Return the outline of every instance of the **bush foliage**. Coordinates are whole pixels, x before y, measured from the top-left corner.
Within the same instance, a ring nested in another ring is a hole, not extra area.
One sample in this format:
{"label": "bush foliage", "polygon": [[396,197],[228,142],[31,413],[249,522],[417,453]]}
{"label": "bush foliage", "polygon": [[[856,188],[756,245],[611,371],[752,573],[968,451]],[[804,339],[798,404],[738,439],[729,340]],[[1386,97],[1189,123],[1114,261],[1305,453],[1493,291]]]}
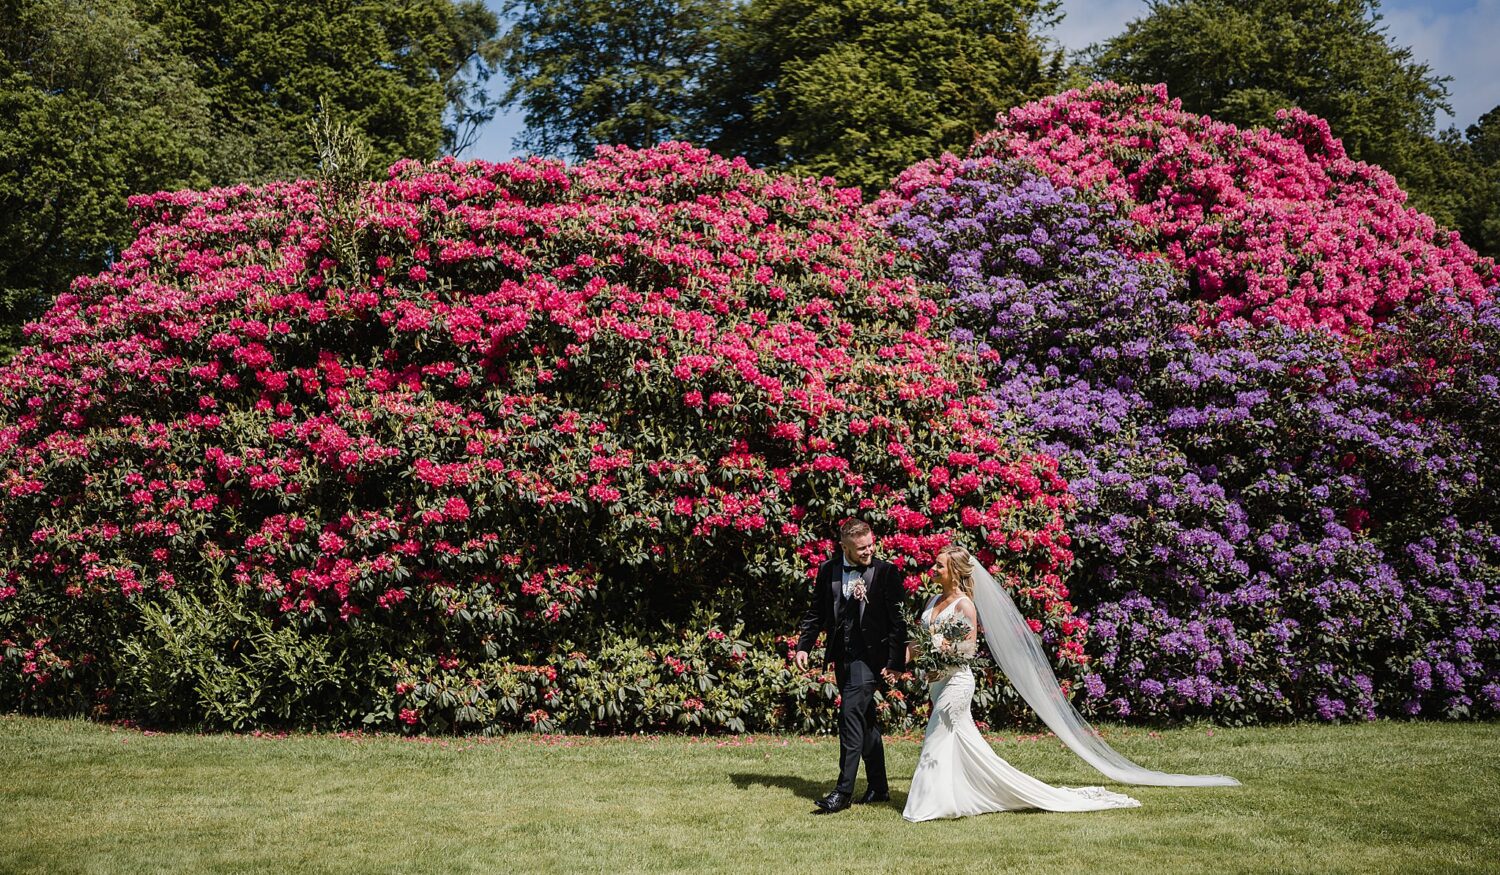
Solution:
{"label": "bush foliage", "polygon": [[[915,590],[937,547],[965,540],[1014,592],[1082,705],[1105,718],[1258,720],[1491,715],[1500,709],[1500,543],[1493,473],[1500,461],[1500,318],[1494,266],[1412,209],[1384,171],[1348,160],[1319,119],[1292,112],[1280,133],[1239,129],[1184,112],[1160,90],[1102,84],[1015,109],[962,160],[949,155],[911,167],[872,207],[833,183],[772,175],[683,144],[599,150],[589,162],[401,162],[378,184],[351,177],[134,197],[138,238],[105,273],[80,279],[28,333],[29,344],[0,374],[0,708],[122,716],[176,726],[367,725],[413,731],[829,730],[837,692],[826,670],[795,671],[785,649],[839,521],[867,517]],[[891,724],[910,727],[926,713],[919,679],[881,698]],[[982,720],[1011,720],[1022,712],[1000,678],[988,677],[975,698]]]}
{"label": "bush foliage", "polygon": [[[716,685],[664,703],[663,666],[683,657],[678,629],[705,634],[704,615],[757,641],[754,660],[784,660],[772,639],[791,630],[838,520],[859,513],[886,530],[885,553],[915,571],[952,532],[965,532],[1022,585],[1020,596],[1068,670],[1082,658],[1082,633],[1061,581],[1071,558],[1060,515],[1069,499],[1052,458],[1002,447],[975,362],[953,351],[940,287],[919,285],[896,248],[863,221],[857,192],[770,175],[678,144],[647,150],[606,149],[576,168],[553,162],[396,164],[387,181],[342,195],[314,182],[137,196],[139,237],[108,272],[79,281],[29,333],[30,343],[0,375],[0,547],[7,559],[0,605],[0,702],[29,710],[85,709],[171,722],[225,725],[361,721],[416,730],[559,724],[637,728],[707,709],[697,720],[720,727],[785,725],[796,713]],[[721,646],[692,683],[729,684]]]}
{"label": "bush foliage", "polygon": [[1259,328],[1229,321],[1205,333],[1195,321],[1196,295],[1169,258],[1143,258],[1129,251],[1141,238],[1124,205],[1092,200],[1020,163],[949,157],[914,167],[881,204],[894,234],[921,256],[926,274],[953,289],[957,341],[975,344],[991,372],[1005,433],[1057,456],[1078,500],[1069,523],[1078,560],[1072,591],[1090,625],[1087,697],[1096,711],[1111,716],[1205,716],[1237,721],[1439,713],[1454,716],[1500,711],[1500,540],[1494,532],[1495,396],[1497,306],[1431,299],[1378,328],[1381,362],[1356,361],[1344,342],[1322,331],[1296,331],[1272,319]]}

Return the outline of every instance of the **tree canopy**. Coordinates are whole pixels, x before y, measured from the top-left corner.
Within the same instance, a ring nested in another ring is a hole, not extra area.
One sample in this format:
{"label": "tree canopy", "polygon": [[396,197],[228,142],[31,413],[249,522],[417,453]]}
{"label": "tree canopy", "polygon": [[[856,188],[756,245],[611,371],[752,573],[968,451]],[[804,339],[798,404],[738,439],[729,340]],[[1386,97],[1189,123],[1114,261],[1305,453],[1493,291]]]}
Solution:
{"label": "tree canopy", "polygon": [[715,68],[720,36],[735,10],[734,5],[714,0],[650,0],[626,5],[604,0],[506,0],[505,16],[514,22],[501,41],[501,65],[510,82],[502,101],[523,110],[527,128],[516,144],[538,154],[578,158],[588,157],[596,146],[619,144],[638,148],[695,135],[705,74]]}
{"label": "tree canopy", "polygon": [[538,153],[582,158],[599,144],[617,143],[640,147],[682,137],[709,145],[721,153],[743,155],[753,164],[787,169],[875,189],[912,162],[944,149],[964,149],[1005,109],[1050,91],[1060,77],[1061,58],[1037,33],[1057,18],[1054,0],[750,0],[741,4],[702,0],[654,0],[626,7],[600,0],[512,0],[504,8],[514,23],[504,39],[504,68],[512,81],[505,102],[523,108],[528,129],[516,143]]}
{"label": "tree canopy", "polygon": [[1447,171],[1433,180],[1433,189],[1447,194],[1452,202],[1452,225],[1458,229],[1465,240],[1483,254],[1500,258],[1500,105],[1483,115],[1460,136],[1456,128],[1451,128],[1440,137],[1440,143],[1447,153],[1447,160],[1441,166]]}
{"label": "tree canopy", "polygon": [[725,63],[718,85],[724,91],[711,114],[714,145],[723,152],[747,155],[755,163],[787,167],[797,172],[836,177],[842,182],[876,190],[913,162],[945,150],[966,150],[977,134],[988,129],[999,112],[1051,91],[1061,76],[1061,59],[1038,34],[1057,19],[1057,2],[1041,0],[750,0],[735,31],[725,41]]}
{"label": "tree canopy", "polygon": [[212,152],[210,97],[195,81],[190,63],[164,48],[156,31],[132,16],[127,4],[70,2],[66,0],[7,0],[0,29],[0,185],[0,283],[5,305],[0,321],[0,348],[15,345],[21,321],[40,312],[41,301],[66,287],[74,275],[100,270],[130,230],[125,198],[135,192],[205,185]]}
{"label": "tree canopy", "polygon": [[455,84],[498,31],[498,18],[479,0],[379,0],[360,2],[222,4],[213,0],[139,0],[143,19],[157,27],[168,45],[195,65],[200,86],[211,96],[218,152],[224,164],[215,170],[216,180],[259,180],[304,175],[315,166],[314,149],[305,131],[320,102],[355,126],[370,141],[377,163],[389,164],[403,157],[430,158],[455,137],[455,127],[444,125],[444,110],[455,93]]}

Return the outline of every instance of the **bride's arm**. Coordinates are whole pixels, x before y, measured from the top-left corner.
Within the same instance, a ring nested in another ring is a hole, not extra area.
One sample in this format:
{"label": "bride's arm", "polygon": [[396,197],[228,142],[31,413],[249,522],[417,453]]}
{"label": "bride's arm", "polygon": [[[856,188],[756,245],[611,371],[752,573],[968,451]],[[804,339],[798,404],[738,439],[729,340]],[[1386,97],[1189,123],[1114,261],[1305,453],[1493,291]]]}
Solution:
{"label": "bride's arm", "polygon": [[977,613],[974,605],[972,599],[964,598],[959,604],[958,609],[969,626],[969,630],[964,642],[973,642],[977,640],[978,624]]}
{"label": "bride's arm", "polygon": [[[934,595],[925,602],[922,611],[918,613],[918,624],[917,628],[907,630],[908,636],[922,634],[925,630],[923,623],[928,611],[939,597]],[[916,658],[917,652],[915,645],[909,639],[906,649],[906,664],[909,668]]]}

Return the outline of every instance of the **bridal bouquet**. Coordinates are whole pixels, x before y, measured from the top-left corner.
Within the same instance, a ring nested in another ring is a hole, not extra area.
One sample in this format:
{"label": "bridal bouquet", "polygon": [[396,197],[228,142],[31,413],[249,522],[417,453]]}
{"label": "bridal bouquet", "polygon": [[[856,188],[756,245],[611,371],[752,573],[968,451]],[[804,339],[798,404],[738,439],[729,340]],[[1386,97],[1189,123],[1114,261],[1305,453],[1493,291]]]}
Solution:
{"label": "bridal bouquet", "polygon": [[956,616],[928,625],[909,617],[908,627],[919,630],[912,644],[914,653],[911,668],[918,673],[944,672],[965,667],[978,669],[989,665],[989,660],[977,655],[977,640],[966,640],[971,629],[969,623],[961,617]]}

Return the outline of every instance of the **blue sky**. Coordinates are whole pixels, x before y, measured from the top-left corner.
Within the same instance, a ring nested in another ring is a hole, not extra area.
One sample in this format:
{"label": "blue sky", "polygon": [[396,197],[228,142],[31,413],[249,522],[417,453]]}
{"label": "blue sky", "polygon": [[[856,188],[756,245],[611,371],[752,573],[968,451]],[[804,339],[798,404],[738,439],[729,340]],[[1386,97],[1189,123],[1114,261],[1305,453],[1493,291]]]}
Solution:
{"label": "blue sky", "polygon": [[[1387,0],[1380,7],[1388,35],[1396,44],[1411,47],[1415,58],[1428,64],[1436,74],[1453,77],[1448,85],[1453,114],[1438,118],[1440,129],[1456,123],[1461,129],[1477,120],[1480,115],[1500,104],[1500,12],[1500,0],[1438,0],[1434,2]],[[1128,21],[1142,16],[1149,5],[1141,0],[1062,0],[1063,20],[1050,35],[1072,51],[1120,33]],[[496,117],[485,129],[477,145],[464,156],[499,161],[516,155],[510,143],[523,126],[518,112]]]}

